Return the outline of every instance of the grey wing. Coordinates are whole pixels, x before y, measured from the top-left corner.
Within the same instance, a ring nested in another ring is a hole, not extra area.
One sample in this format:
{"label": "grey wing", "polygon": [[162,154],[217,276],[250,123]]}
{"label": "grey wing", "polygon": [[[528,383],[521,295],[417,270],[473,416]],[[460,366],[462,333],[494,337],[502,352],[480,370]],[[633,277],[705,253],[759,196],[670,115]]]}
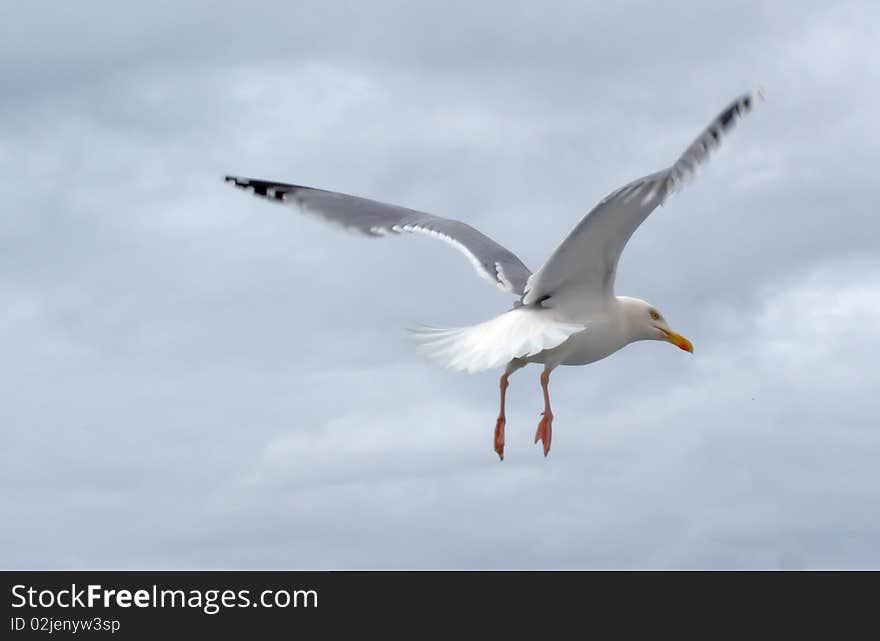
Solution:
{"label": "grey wing", "polygon": [[619,257],[632,234],[654,209],[680,188],[708,158],[711,151],[719,146],[722,136],[764,96],[759,91],[741,96],[724,109],[692,143],[671,167],[636,180],[612,192],[596,205],[575,227],[557,248],[542,267],[529,279],[523,299],[524,304],[542,303],[546,306],[553,306],[552,298],[574,296],[582,298],[592,297],[601,298],[613,296],[615,275]]}
{"label": "grey wing", "polygon": [[291,184],[232,176],[226,176],[224,180],[275,202],[297,205],[304,212],[314,214],[326,220],[372,238],[401,233],[421,233],[440,239],[454,246],[466,255],[478,273],[504,291],[522,295],[531,272],[517,256],[484,234],[462,222],[394,205],[340,193]]}

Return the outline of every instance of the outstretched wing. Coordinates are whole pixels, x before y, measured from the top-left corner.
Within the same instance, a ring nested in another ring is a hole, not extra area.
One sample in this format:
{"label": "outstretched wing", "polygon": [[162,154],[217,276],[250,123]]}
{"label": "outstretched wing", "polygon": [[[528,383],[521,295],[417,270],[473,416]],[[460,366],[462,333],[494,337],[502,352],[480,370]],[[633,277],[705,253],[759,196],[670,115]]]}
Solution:
{"label": "outstretched wing", "polygon": [[538,271],[528,279],[523,304],[542,303],[546,306],[553,306],[553,297],[613,297],[614,282],[619,257],[632,234],[654,209],[680,188],[708,158],[711,151],[719,146],[722,136],[732,128],[736,121],[750,111],[755,103],[763,99],[763,94],[758,91],[738,98],[719,114],[685,151],[671,167],[634,181],[612,192],[596,205],[578,224]]}
{"label": "outstretched wing", "polygon": [[506,292],[522,295],[531,272],[517,256],[487,236],[465,223],[398,206],[340,193],[285,183],[230,176],[225,176],[226,181],[275,202],[297,205],[304,212],[314,214],[326,220],[370,237],[375,237],[406,232],[426,234],[451,244],[467,256],[479,274]]}

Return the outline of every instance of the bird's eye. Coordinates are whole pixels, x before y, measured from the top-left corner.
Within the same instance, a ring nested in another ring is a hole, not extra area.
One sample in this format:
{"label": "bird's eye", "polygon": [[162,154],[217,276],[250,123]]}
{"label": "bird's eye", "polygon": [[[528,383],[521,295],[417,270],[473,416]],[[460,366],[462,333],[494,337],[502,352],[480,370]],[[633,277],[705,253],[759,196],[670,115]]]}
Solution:
{"label": "bird's eye", "polygon": [[660,320],[660,315],[657,311],[653,310],[650,311],[650,316],[652,320],[656,320],[654,321]]}

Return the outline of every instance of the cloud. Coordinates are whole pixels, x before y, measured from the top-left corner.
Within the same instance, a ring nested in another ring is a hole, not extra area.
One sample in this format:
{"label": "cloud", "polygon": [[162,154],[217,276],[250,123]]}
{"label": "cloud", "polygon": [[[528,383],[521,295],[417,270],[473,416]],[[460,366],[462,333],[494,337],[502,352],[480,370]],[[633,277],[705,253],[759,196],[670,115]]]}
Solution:
{"label": "cloud", "polygon": [[[174,8],[86,3],[49,21],[37,5],[8,9],[0,45],[0,74],[10,98],[0,107],[0,179],[9,207],[0,220],[0,351],[3,355],[0,472],[4,567],[876,567],[877,440],[875,366],[880,284],[873,188],[878,56],[870,31],[877,9],[863,2],[832,8],[741,3],[723,15],[699,2],[675,12],[642,4],[597,8],[580,3],[444,5],[443,9],[389,2],[361,9],[276,3],[253,8],[260,21],[217,3]],[[769,99],[743,122],[692,185],[652,216],[631,240],[620,267],[618,291],[650,300],[697,346],[694,358],[658,344],[637,344],[585,369],[561,368],[553,374],[554,446],[548,461],[531,444],[541,405],[536,371],[526,369],[511,379],[507,459],[500,465],[489,447],[497,404],[496,373],[465,377],[427,367],[404,340],[402,328],[412,321],[458,324],[479,321],[510,305],[448,247],[421,237],[365,241],[232,190],[220,180],[227,172],[280,179],[372,197],[466,220],[510,247],[534,270],[592,203],[619,184],[669,164],[727,100],[757,84],[766,86]]]}

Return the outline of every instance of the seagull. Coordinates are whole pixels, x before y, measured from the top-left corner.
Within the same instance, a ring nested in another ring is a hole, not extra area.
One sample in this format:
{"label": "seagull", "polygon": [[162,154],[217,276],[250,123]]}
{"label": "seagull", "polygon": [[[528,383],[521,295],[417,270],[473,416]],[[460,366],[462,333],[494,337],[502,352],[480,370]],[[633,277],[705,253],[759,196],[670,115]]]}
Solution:
{"label": "seagull", "polygon": [[658,308],[642,299],[614,295],[614,283],[620,256],[629,238],[648,215],[685,184],[741,117],[765,97],[760,89],[736,98],[709,124],[671,166],[633,181],[609,193],[575,226],[538,271],[532,273],[514,253],[464,222],[352,195],[286,183],[226,175],[225,181],[273,202],[288,205],[368,237],[416,233],[442,240],[464,253],[479,274],[503,291],[518,296],[511,309],[487,321],[470,326],[450,328],[418,326],[409,329],[417,348],[430,359],[453,370],[475,372],[504,367],[500,380],[500,409],[494,430],[493,448],[501,460],[504,456],[506,416],[505,402],[509,376],[530,363],[543,364],[540,380],[545,405],[535,435],[535,443],[541,442],[545,458],[550,451],[553,419],[548,388],[550,375],[557,366],[579,366],[602,360],[632,342],[647,340],[664,341],[693,354],[692,342],[672,329]]}

